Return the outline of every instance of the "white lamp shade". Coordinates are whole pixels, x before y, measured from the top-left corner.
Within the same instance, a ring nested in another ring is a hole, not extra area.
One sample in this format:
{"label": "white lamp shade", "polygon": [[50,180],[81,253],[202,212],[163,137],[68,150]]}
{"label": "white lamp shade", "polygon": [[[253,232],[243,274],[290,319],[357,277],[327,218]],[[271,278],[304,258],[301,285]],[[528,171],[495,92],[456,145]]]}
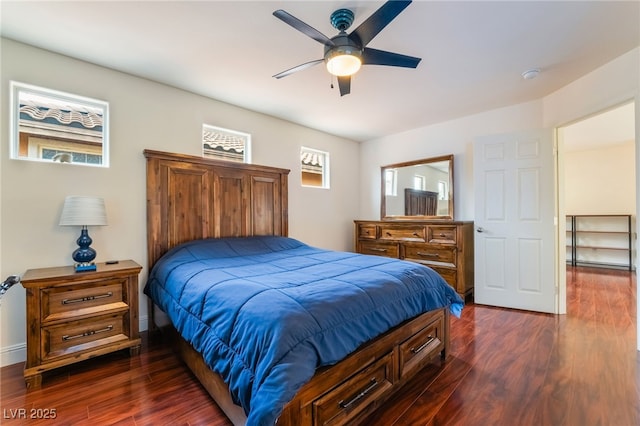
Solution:
{"label": "white lamp shade", "polygon": [[86,226],[107,225],[106,210],[104,200],[98,197],[76,196],[66,196],[59,224],[61,226]]}

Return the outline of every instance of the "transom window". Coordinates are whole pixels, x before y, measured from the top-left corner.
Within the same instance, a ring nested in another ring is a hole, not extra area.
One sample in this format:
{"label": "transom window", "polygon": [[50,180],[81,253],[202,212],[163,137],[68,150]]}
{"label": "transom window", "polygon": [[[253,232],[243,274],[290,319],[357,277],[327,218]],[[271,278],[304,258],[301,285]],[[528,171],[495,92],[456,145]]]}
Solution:
{"label": "transom window", "polygon": [[301,147],[301,180],[303,186],[326,188],[330,188],[329,169],[329,153],[309,148]]}
{"label": "transom window", "polygon": [[204,124],[202,134],[203,157],[208,157],[231,161],[247,163],[251,163],[251,135],[249,134]]}
{"label": "transom window", "polygon": [[108,103],[80,96],[16,82],[11,82],[11,158],[38,161],[48,161],[108,167]]}

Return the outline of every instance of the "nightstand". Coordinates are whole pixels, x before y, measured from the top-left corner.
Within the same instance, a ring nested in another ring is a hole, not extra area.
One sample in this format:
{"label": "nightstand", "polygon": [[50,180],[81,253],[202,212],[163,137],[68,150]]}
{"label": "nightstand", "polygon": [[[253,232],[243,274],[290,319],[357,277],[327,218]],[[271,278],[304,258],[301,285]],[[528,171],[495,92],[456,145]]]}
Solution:
{"label": "nightstand", "polygon": [[97,271],[76,273],[73,266],[32,269],[25,272],[20,281],[26,290],[27,340],[27,359],[24,371],[24,376],[27,388],[34,389],[41,386],[43,372],[105,354],[128,348],[132,356],[139,354],[141,341],[139,336],[138,313],[138,276],[142,267],[132,260],[124,260],[114,264],[97,263]]}

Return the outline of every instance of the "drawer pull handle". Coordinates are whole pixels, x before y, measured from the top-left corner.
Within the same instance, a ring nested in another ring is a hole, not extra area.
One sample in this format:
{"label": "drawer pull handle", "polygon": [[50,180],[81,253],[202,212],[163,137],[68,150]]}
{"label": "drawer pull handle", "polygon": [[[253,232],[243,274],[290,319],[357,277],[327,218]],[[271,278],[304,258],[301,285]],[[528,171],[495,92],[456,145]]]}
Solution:
{"label": "drawer pull handle", "polygon": [[415,354],[419,353],[420,352],[435,340],[435,337],[429,335],[427,341],[417,348],[411,348],[410,351]]}
{"label": "drawer pull handle", "polygon": [[81,334],[73,335],[66,335],[62,336],[62,340],[67,341],[75,339],[89,336],[101,333],[112,331],[114,326],[110,325],[102,329],[96,330],[90,330]]}
{"label": "drawer pull handle", "polygon": [[387,250],[388,249],[378,248],[372,248],[369,250],[377,252],[386,252]]}
{"label": "drawer pull handle", "polygon": [[76,303],[80,303],[93,300],[110,297],[113,296],[113,292],[106,292],[108,293],[91,296],[88,296],[80,298],[74,299],[63,299],[61,303],[64,305]]}
{"label": "drawer pull handle", "polygon": [[392,233],[388,232],[386,232],[386,235],[390,237],[392,236]]}
{"label": "drawer pull handle", "polygon": [[444,238],[445,236],[446,238],[446,234],[442,233],[440,233],[439,236]]}
{"label": "drawer pull handle", "polygon": [[417,237],[421,237],[420,236],[416,231],[415,233],[414,231],[413,236]]}
{"label": "drawer pull handle", "polygon": [[427,257],[431,257],[438,258],[439,256],[439,254],[437,253],[430,253],[422,252],[418,252],[416,253],[420,256]]}
{"label": "drawer pull handle", "polygon": [[360,392],[347,402],[342,400],[337,404],[343,409],[347,409],[358,401],[364,397],[369,393],[377,386],[378,386],[378,382],[376,378],[372,378],[369,385],[365,389]]}

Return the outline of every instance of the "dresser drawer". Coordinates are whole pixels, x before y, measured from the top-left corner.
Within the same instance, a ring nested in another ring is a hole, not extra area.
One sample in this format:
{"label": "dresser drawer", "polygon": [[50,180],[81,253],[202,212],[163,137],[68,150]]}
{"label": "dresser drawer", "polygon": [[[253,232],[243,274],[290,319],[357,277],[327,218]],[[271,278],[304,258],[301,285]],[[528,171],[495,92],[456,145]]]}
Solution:
{"label": "dresser drawer", "polygon": [[363,254],[376,255],[394,258],[399,258],[399,246],[398,244],[382,242],[362,241],[360,244],[360,250],[359,252]]}
{"label": "dresser drawer", "polygon": [[456,266],[456,247],[436,247],[425,244],[404,244],[404,250],[403,257],[408,260],[413,260],[428,263],[435,263],[448,266]]}
{"label": "dresser drawer", "polygon": [[400,356],[399,365],[401,378],[410,374],[417,369],[419,369],[427,363],[445,347],[442,338],[444,330],[442,317],[438,317],[426,327],[421,330],[400,345]]}
{"label": "dresser drawer", "polygon": [[385,240],[417,241],[422,242],[426,241],[425,238],[425,226],[415,226],[381,225],[380,239]]}
{"label": "dresser drawer", "polygon": [[358,226],[358,238],[363,239],[376,239],[377,235],[376,234],[376,225],[360,224]]}
{"label": "dresser drawer", "polygon": [[342,425],[347,424],[355,417],[360,414],[392,387],[394,382],[393,353],[389,353],[368,367],[362,370],[345,382],[315,401],[313,405],[314,425]]}
{"label": "dresser drawer", "polygon": [[97,283],[93,282],[69,286],[41,289],[42,311],[42,322],[54,322],[58,320],[65,320],[103,313],[107,310],[122,309],[128,309],[128,305],[123,297],[126,280],[122,279],[113,279]]}
{"label": "dresser drawer", "polygon": [[449,244],[456,244],[457,240],[457,226],[429,226],[427,233],[427,239],[430,243]]}
{"label": "dresser drawer", "polygon": [[124,313],[107,315],[70,322],[55,326],[41,328],[42,357],[43,361],[74,354],[80,351],[96,348],[100,346],[112,344],[120,340],[127,341],[129,338],[125,322]]}
{"label": "dresser drawer", "polygon": [[457,274],[455,269],[451,269],[429,265],[429,266],[445,279],[446,282],[458,291],[457,286]]}

